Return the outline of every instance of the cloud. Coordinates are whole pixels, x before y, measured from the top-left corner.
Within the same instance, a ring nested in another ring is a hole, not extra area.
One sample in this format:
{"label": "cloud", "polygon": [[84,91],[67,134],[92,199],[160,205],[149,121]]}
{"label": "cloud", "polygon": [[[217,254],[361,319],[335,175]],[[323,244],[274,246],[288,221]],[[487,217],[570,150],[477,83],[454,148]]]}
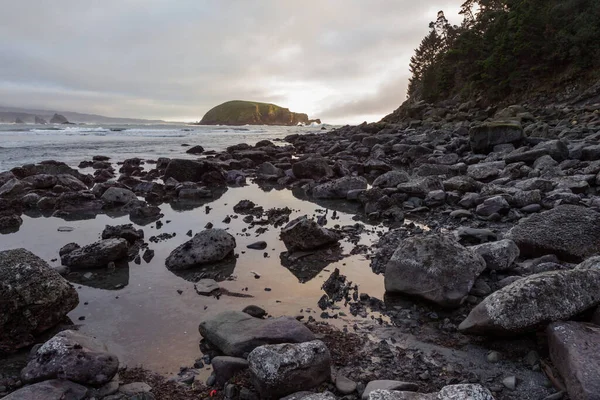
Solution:
{"label": "cloud", "polygon": [[404,99],[409,57],[439,9],[456,10],[461,1],[441,1],[415,2],[408,0],[319,0],[244,0],[143,0],[59,0],[52,2],[21,0],[5,3],[0,18],[0,51],[3,61],[0,65],[0,97],[11,106],[43,108],[59,108],[82,112],[105,113],[113,116],[159,118],[172,120],[199,119],[207,110],[224,101],[242,99],[276,102],[291,109],[338,122],[354,120],[362,115],[382,116],[397,107]]}

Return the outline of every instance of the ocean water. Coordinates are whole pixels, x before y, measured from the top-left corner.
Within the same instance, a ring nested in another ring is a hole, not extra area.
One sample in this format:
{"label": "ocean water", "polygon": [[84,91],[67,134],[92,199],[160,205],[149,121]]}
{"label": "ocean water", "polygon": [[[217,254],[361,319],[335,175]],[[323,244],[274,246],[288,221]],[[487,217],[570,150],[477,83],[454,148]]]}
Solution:
{"label": "ocean water", "polygon": [[186,154],[184,145],[201,145],[207,150],[222,150],[231,145],[245,142],[251,145],[263,139],[273,140],[281,139],[290,134],[299,133],[322,132],[320,125],[304,127],[300,126],[287,127],[283,126],[206,126],[169,124],[159,125],[30,125],[0,124],[0,172],[29,163],[35,163],[45,160],[57,160],[75,166],[81,161],[90,159],[94,155],[109,155],[114,163],[133,157],[148,159],[155,159],[161,157],[197,158],[197,156]]}

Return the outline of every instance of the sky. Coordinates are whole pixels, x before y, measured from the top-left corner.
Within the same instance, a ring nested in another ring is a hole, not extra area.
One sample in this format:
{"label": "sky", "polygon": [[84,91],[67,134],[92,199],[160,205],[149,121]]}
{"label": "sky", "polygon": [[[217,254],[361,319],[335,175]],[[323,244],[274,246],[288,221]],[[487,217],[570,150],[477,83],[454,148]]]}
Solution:
{"label": "sky", "polygon": [[406,98],[409,60],[439,10],[444,10],[451,23],[459,23],[458,10],[461,0],[102,0],[0,0],[0,105],[93,113],[116,117],[159,119],[174,121],[197,121],[211,108],[223,102],[236,99],[270,102],[333,124],[357,123],[378,120],[398,107]]}

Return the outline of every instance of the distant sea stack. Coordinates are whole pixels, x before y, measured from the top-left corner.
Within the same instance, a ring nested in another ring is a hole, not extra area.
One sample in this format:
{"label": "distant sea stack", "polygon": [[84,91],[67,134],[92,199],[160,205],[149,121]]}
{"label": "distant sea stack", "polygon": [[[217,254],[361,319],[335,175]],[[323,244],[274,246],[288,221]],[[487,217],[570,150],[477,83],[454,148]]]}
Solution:
{"label": "distant sea stack", "polygon": [[47,124],[46,120],[44,118],[37,116],[34,117],[35,124],[43,124],[43,125]]}
{"label": "distant sea stack", "polygon": [[314,122],[321,123],[319,119],[310,120],[307,114],[291,112],[290,110],[273,104],[257,102],[236,100],[226,102],[213,108],[206,113],[199,124],[202,125],[271,125],[294,126],[300,124],[308,125]]}
{"label": "distant sea stack", "polygon": [[53,117],[51,118],[50,123],[55,124],[69,124],[69,122],[65,116],[55,113]]}

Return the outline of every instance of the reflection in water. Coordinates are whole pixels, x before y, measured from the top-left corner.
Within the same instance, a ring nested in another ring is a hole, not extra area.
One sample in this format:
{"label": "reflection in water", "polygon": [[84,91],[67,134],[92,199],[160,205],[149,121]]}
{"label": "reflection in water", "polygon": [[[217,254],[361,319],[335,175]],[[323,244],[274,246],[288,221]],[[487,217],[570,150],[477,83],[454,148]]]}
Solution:
{"label": "reflection in water", "polygon": [[232,276],[238,259],[232,254],[220,262],[212,264],[200,266],[191,269],[183,270],[169,270],[175,275],[186,280],[187,281],[195,283],[202,279],[213,279],[218,282],[223,281]]}
{"label": "reflection in water", "polygon": [[213,196],[208,198],[190,199],[178,199],[171,202],[169,204],[174,211],[182,212],[183,211],[190,211],[216,201],[222,197],[227,191],[229,187],[221,187],[212,190],[211,189]]}
{"label": "reflection in water", "polygon": [[109,268],[83,270],[70,272],[65,278],[74,283],[94,288],[108,290],[120,290],[127,286],[129,282],[130,269],[127,261],[116,261],[114,270]]}
{"label": "reflection in water", "polygon": [[305,201],[313,203],[323,208],[333,210],[344,213],[349,214],[356,214],[360,215],[362,213],[362,209],[361,205],[357,202],[350,202],[345,200],[325,199],[316,199],[311,196],[308,196],[304,190],[300,188],[296,187],[291,191],[295,198]]}
{"label": "reflection in water", "polygon": [[341,260],[343,249],[339,244],[332,247],[317,250],[309,252],[282,252],[280,255],[281,265],[288,269],[293,275],[297,277],[300,283],[305,283],[317,277],[322,270],[332,263]]}

